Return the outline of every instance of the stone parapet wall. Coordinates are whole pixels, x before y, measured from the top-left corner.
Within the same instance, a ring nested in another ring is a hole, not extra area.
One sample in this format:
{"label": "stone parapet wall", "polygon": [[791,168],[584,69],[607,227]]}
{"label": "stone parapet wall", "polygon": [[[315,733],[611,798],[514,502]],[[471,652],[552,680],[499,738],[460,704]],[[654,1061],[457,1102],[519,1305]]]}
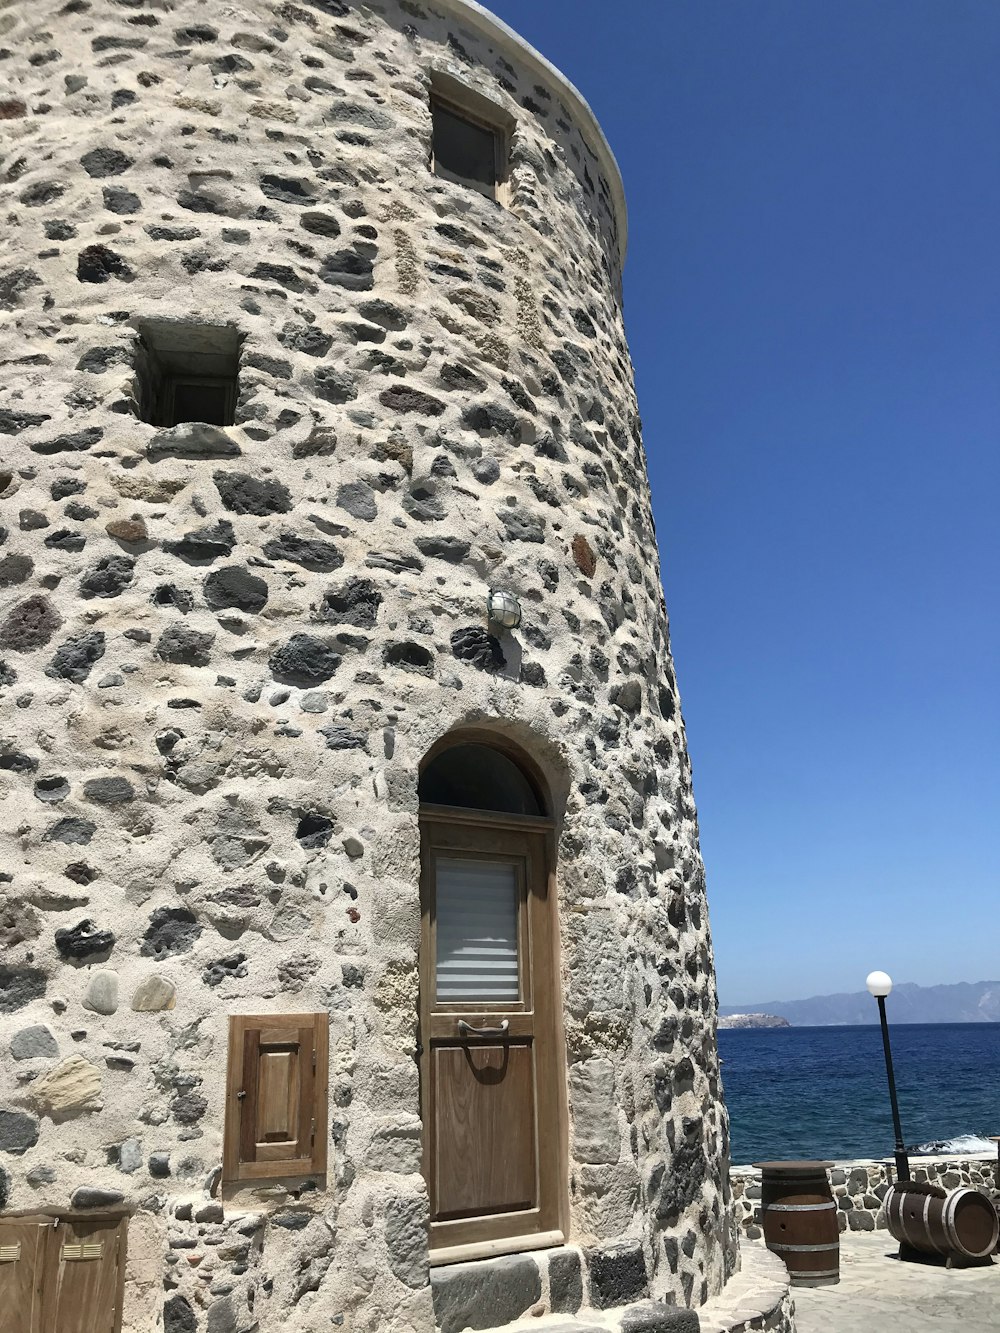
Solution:
{"label": "stone parapet wall", "polygon": [[[886,1227],[883,1199],[895,1177],[895,1164],[890,1161],[861,1160],[837,1163],[829,1172],[832,1191],[838,1206],[838,1223],[841,1231],[872,1231]],[[911,1174],[914,1181],[929,1181],[948,1189],[971,1187],[982,1190],[996,1202],[1000,1200],[996,1179],[997,1167],[996,1157],[968,1156],[942,1157],[910,1157]],[[742,1235],[751,1240],[762,1240],[760,1208],[761,1172],[749,1166],[733,1166],[730,1173],[738,1224]]]}

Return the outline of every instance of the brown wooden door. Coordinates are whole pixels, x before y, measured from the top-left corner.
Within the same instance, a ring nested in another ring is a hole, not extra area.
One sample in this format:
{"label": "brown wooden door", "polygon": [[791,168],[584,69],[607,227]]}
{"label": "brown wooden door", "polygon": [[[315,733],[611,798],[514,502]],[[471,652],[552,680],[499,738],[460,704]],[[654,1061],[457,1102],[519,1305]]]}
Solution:
{"label": "brown wooden door", "polygon": [[0,1333],[40,1333],[40,1311],[45,1234],[52,1229],[51,1220],[40,1217],[0,1219]]}
{"label": "brown wooden door", "polygon": [[431,1200],[431,1261],[446,1259],[454,1247],[474,1245],[503,1251],[558,1241],[564,1176],[560,1106],[562,1054],[556,1010],[557,980],[546,821],[517,816],[464,816],[425,809],[422,813],[422,913],[420,1047],[425,1176]]}
{"label": "brown wooden door", "polygon": [[46,1230],[42,1307],[41,1333],[114,1333],[119,1327],[124,1268],[124,1239],[126,1222],[118,1218],[83,1219],[64,1218]]}

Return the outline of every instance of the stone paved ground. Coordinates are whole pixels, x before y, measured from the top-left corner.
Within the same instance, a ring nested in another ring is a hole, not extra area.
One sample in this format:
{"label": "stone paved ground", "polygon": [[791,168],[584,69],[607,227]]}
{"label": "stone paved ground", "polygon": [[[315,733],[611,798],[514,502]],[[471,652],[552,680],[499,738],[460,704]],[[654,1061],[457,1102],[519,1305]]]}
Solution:
{"label": "stone paved ground", "polygon": [[896,1256],[896,1244],[885,1230],[873,1233],[849,1233],[841,1237],[841,1282],[835,1286],[816,1288],[794,1288],[797,1333],[944,1333],[948,1330],[959,1330],[963,1333],[996,1333],[1000,1326],[1000,1263],[995,1258],[991,1266],[950,1270],[931,1264],[902,1263]]}

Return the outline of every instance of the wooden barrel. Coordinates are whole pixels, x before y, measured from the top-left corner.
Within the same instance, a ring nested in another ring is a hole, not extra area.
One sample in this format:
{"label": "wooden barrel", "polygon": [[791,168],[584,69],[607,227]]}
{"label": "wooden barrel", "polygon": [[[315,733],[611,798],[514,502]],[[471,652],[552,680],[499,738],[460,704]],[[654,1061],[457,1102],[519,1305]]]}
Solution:
{"label": "wooden barrel", "polygon": [[1000,1237],[1000,1221],[993,1203],[984,1193],[972,1188],[961,1188],[948,1192],[940,1187],[922,1183],[896,1182],[887,1193],[884,1202],[888,1229],[895,1239],[923,1253],[953,1256],[969,1259],[984,1258],[993,1252]]}
{"label": "wooden barrel", "polygon": [[839,1283],[839,1231],[836,1206],[826,1172],[833,1163],[817,1161],[755,1163],[762,1170],[761,1205],[764,1237],[767,1247],[781,1257],[785,1263],[792,1285],[815,1286]]}

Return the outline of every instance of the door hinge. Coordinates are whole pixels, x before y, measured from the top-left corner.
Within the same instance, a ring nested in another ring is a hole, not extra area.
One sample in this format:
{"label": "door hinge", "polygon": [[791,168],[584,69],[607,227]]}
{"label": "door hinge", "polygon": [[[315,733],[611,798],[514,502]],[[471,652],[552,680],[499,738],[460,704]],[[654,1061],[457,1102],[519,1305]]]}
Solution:
{"label": "door hinge", "polygon": [[312,1053],[312,1066],[314,1073],[317,1067],[317,1052],[314,1046]]}

